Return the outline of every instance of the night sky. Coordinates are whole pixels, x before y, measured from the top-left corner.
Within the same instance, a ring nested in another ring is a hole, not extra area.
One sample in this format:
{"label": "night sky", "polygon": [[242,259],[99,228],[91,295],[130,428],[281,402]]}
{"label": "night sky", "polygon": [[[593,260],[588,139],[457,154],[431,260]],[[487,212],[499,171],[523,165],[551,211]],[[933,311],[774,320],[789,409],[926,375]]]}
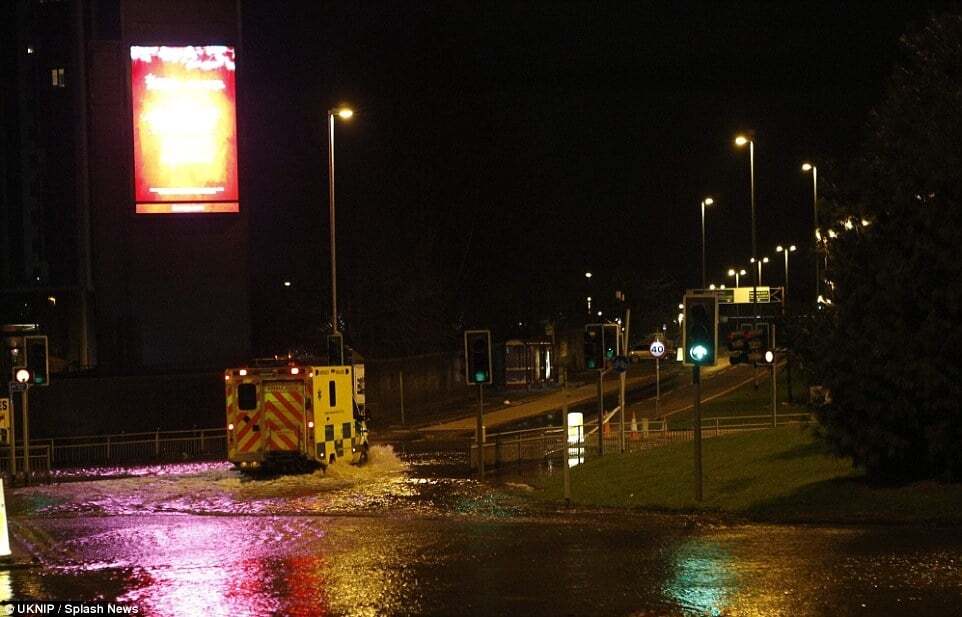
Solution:
{"label": "night sky", "polygon": [[[805,159],[819,165],[820,193],[830,197],[861,140],[868,112],[883,96],[885,80],[898,56],[899,34],[941,5],[861,3],[554,4],[290,3],[244,2],[242,72],[239,79],[243,203],[251,215],[255,326],[262,347],[286,327],[275,318],[284,280],[294,281],[289,296],[328,314],[326,110],[344,101],[356,109],[355,119],[336,125],[336,158],[339,297],[348,324],[364,324],[358,335],[388,341],[394,326],[418,335],[417,315],[440,331],[438,341],[461,326],[506,326],[575,311],[586,294],[607,299],[617,288],[640,289],[643,281],[664,277],[677,282],[677,295],[700,284],[700,199],[709,194],[717,201],[707,216],[709,281],[724,282],[728,266],[746,266],[751,253],[748,152],[732,145],[737,131],[755,131],[759,255],[774,257],[777,243],[796,243],[789,288],[798,297],[811,297],[814,281],[811,247],[811,177],[799,169]],[[782,258],[765,268],[764,281],[782,285]],[[596,273],[587,288],[584,270]],[[388,345],[380,354],[404,351]]]}

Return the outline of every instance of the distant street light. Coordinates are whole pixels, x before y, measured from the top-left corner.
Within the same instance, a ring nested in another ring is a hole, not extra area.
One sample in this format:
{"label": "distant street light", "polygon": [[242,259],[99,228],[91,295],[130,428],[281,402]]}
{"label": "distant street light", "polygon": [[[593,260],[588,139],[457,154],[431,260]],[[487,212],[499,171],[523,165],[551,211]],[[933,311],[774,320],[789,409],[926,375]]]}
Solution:
{"label": "distant street light", "polygon": [[776,247],[776,252],[784,253],[785,281],[783,296],[783,311],[787,303],[788,276],[789,268],[789,253],[796,251],[797,247],[793,245],[788,246],[787,248],[780,245]]}
{"label": "distant street light", "polygon": [[[756,282],[757,286],[761,286],[762,282],[762,263],[769,263],[770,259],[766,256],[757,261],[754,257],[750,259],[750,263],[757,263],[757,273]],[[757,294],[757,290],[755,293]]]}
{"label": "distant street light", "polygon": [[817,298],[821,296],[821,280],[819,258],[820,247],[819,246],[820,234],[818,230],[817,191],[817,166],[807,162],[802,165],[802,172],[811,172],[812,177],[813,213],[814,247],[816,282],[815,294]]}
{"label": "distant street light", "polygon": [[740,287],[740,282],[739,277],[744,275],[747,273],[745,269],[741,269],[737,270],[731,267],[728,271],[728,276],[730,277],[734,276],[736,280],[736,287]]}
{"label": "distant street light", "polygon": [[346,107],[341,107],[328,110],[329,140],[328,146],[329,178],[329,216],[330,240],[331,288],[331,312],[332,334],[338,334],[337,300],[336,285],[336,244],[335,221],[334,154],[334,120],[335,116],[348,121],[353,115],[353,110]]}
{"label": "distant street light", "polygon": [[585,272],[585,278],[589,279],[592,278],[592,273],[590,272]]}
{"label": "distant street light", "polygon": [[707,197],[701,201],[701,220],[702,242],[702,277],[701,286],[703,290],[706,285],[706,242],[705,219],[705,207],[710,206],[715,202],[711,197]]}

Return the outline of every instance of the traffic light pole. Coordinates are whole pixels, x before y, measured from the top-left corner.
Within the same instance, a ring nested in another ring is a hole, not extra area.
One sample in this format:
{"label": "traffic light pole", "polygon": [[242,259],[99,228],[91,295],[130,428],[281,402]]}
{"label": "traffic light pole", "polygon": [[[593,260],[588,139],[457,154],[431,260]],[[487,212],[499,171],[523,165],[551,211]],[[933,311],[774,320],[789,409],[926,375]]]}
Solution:
{"label": "traffic light pole", "polygon": [[[620,372],[619,404],[620,412],[620,451],[623,455],[626,451],[626,434],[625,430],[626,400],[626,384],[627,370]],[[619,351],[621,355],[629,356],[629,345],[628,345],[630,330],[630,309],[626,309],[625,316],[625,325],[622,340],[622,347]]]}
{"label": "traffic light pole", "polygon": [[598,432],[599,456],[604,456],[605,452],[604,435],[604,398],[603,383],[604,369],[599,370],[598,395]]}
{"label": "traffic light pole", "polygon": [[14,406],[13,405],[13,399],[11,398],[9,417],[9,432],[10,454],[9,460],[11,479],[11,486],[15,480],[17,467],[16,454],[15,419],[16,415]]}
{"label": "traffic light pole", "polygon": [[777,364],[774,357],[771,366],[771,403],[773,427],[777,427],[777,416],[776,393],[776,389],[777,385],[776,380],[776,366]]}
{"label": "traffic light pole", "polygon": [[701,419],[701,411],[700,407],[701,399],[700,370],[700,366],[694,365],[692,371],[692,376],[694,388],[694,401],[693,405],[694,421],[694,439],[693,437],[694,446],[695,500],[701,502],[703,498],[702,444]]}
{"label": "traffic light pole", "polygon": [[479,479],[483,480],[485,475],[484,438],[483,415],[483,383],[479,383],[479,404],[477,420],[477,433],[478,459]]}
{"label": "traffic light pole", "polygon": [[29,482],[30,469],[29,450],[29,427],[28,423],[29,411],[29,384],[24,389],[22,393],[23,421],[23,439],[24,461],[23,469],[25,476],[25,482]]}
{"label": "traffic light pole", "polygon": [[571,497],[568,434],[569,433],[568,414],[567,381],[566,368],[562,367],[560,376],[562,381],[563,401],[562,408],[563,428],[562,453],[563,475],[565,505],[570,507]]}

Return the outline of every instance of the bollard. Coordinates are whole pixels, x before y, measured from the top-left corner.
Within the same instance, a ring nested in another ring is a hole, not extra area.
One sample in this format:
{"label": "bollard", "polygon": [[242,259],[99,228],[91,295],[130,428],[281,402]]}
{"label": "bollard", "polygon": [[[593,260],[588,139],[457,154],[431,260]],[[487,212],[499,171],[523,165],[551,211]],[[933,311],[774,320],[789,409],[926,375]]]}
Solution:
{"label": "bollard", "polygon": [[159,445],[159,430],[158,428],[155,432],[155,457],[159,457],[160,446]]}

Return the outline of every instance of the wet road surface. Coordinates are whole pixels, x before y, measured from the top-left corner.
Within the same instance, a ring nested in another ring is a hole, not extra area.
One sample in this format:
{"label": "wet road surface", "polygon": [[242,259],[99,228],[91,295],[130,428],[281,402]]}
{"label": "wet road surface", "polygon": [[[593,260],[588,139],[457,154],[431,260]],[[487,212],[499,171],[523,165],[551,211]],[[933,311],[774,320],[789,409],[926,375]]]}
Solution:
{"label": "wet road surface", "polygon": [[716,524],[691,517],[586,511],[566,512],[532,503],[518,484],[481,485],[440,461],[425,458],[403,464],[387,449],[378,448],[367,468],[333,466],[326,477],[320,474],[252,481],[239,476],[225,464],[170,466],[164,474],[68,483],[7,492],[12,534],[40,559],[38,567],[0,572],[0,599],[117,600],[150,615],[783,615],[787,616],[882,615],[956,615],[962,606],[962,529],[825,527]]}

